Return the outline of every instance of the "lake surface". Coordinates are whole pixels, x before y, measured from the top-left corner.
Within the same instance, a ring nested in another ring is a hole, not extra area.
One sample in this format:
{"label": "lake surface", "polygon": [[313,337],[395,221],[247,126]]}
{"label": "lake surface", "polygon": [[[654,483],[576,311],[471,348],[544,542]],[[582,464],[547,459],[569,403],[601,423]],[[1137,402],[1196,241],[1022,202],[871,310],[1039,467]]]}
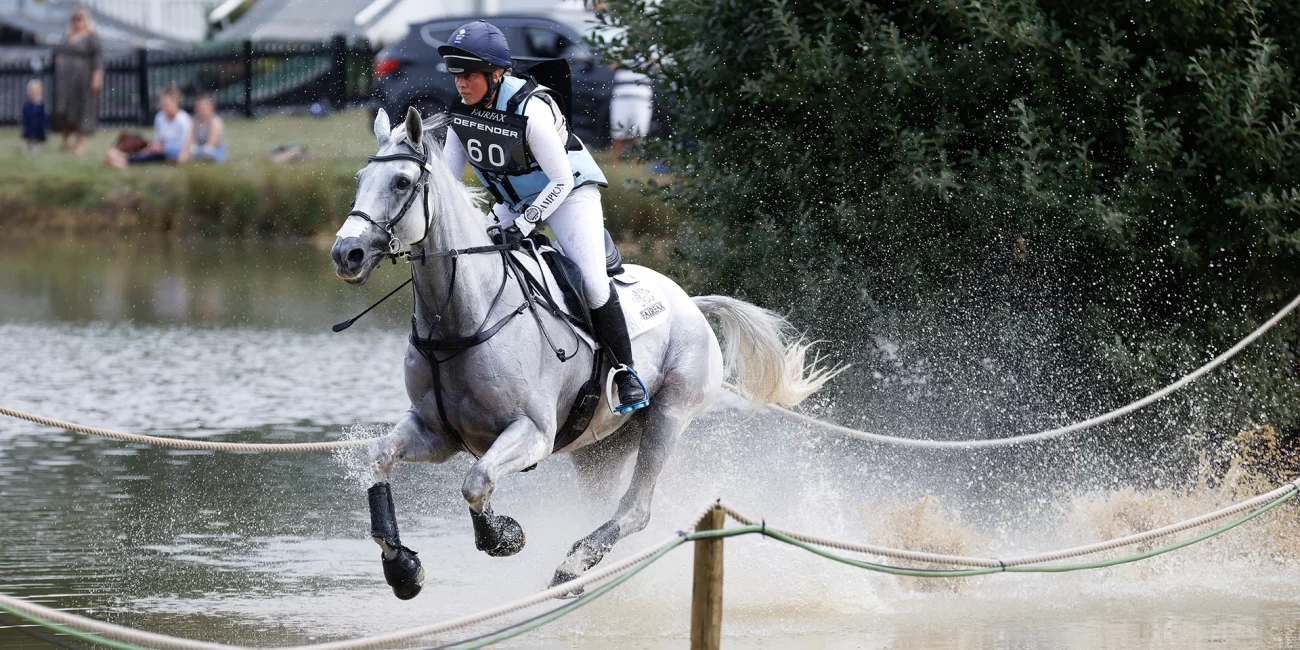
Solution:
{"label": "lake surface", "polygon": [[[589,495],[564,456],[504,481],[494,500],[496,511],[516,517],[527,531],[528,547],[514,558],[493,559],[475,551],[459,483],[470,461],[399,467],[394,489],[404,542],[419,552],[429,574],[423,594],[408,603],[396,600],[382,580],[377,547],[367,538],[366,477],[360,453],[258,455],[167,450],[77,435],[7,419],[0,421],[0,591],[117,623],[192,638],[255,646],[297,644],[370,635],[467,614],[543,589],[570,545],[609,517],[619,494]],[[334,335],[328,325],[348,318],[402,280],[403,268],[384,266],[367,288],[348,287],[333,277],[326,250],[308,243],[262,243],[134,239],[0,241],[0,405],[116,430],[225,440],[301,442],[380,434],[406,407],[401,371],[410,301],[395,298],[348,332]],[[1133,566],[1063,575],[1002,575],[925,585],[835,564],[770,540],[747,537],[726,541],[725,648],[1300,648],[1300,570],[1296,508],[1284,507],[1211,543]],[[662,540],[718,497],[775,525],[861,541],[918,547],[927,540],[943,539],[941,550],[983,554],[1046,550],[1159,525],[1213,508],[1223,495],[1124,489],[1114,468],[1154,461],[1140,452],[1121,459],[1087,437],[1057,446],[973,455],[884,449],[792,427],[773,416],[719,407],[693,424],[660,484],[651,528],[622,542],[614,559]],[[682,548],[578,613],[505,644],[530,648],[682,648],[688,635],[691,552]],[[1,627],[0,648],[50,648],[17,628]],[[435,645],[494,629],[486,624],[447,638],[423,639],[410,647]]]}

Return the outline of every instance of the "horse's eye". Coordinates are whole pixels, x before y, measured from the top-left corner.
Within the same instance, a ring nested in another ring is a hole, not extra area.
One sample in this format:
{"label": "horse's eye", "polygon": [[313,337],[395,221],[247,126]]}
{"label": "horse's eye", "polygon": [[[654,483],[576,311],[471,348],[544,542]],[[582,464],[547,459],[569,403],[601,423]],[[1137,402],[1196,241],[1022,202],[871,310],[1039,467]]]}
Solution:
{"label": "horse's eye", "polygon": [[404,190],[410,187],[411,183],[410,179],[403,176],[400,176],[395,179],[394,183],[395,187],[399,190]]}

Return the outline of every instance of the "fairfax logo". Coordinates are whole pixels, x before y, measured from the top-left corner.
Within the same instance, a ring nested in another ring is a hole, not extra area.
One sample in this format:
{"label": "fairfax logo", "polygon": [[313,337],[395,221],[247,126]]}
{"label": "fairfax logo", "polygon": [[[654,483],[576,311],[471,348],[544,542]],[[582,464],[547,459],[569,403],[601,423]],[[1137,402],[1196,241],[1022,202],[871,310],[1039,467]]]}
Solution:
{"label": "fairfax logo", "polygon": [[487,111],[476,109],[471,110],[472,115],[482,118],[489,119],[500,122],[503,122],[506,116],[502,113],[491,111]]}

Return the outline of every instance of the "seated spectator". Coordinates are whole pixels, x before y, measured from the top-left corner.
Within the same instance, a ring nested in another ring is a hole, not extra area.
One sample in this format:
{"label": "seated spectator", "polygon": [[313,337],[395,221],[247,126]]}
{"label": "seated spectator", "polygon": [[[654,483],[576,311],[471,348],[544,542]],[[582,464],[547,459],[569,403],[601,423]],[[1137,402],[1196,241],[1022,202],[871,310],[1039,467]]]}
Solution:
{"label": "seated spectator", "polygon": [[206,94],[200,96],[196,101],[194,109],[194,118],[177,162],[181,164],[191,161],[225,162],[227,155],[224,137],[224,121],[216,114],[214,97]]}
{"label": "seated spectator", "polygon": [[47,133],[48,117],[44,101],[43,85],[40,80],[33,79],[29,81],[26,88],[27,98],[22,107],[22,136],[25,142],[25,150],[30,153],[39,151],[47,139]]}
{"label": "seated spectator", "polygon": [[175,87],[170,87],[159,96],[159,111],[155,117],[153,138],[143,150],[132,154],[127,154],[115,148],[109,150],[104,163],[117,168],[124,168],[129,164],[136,164],[160,162],[178,162],[191,126],[191,116],[180,108],[181,94]]}

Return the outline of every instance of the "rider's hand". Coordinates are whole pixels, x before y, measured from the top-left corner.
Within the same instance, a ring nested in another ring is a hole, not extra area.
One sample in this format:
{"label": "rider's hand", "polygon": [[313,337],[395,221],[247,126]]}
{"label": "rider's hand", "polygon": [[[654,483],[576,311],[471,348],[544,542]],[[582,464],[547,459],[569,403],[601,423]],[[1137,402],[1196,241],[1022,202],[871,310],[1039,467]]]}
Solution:
{"label": "rider's hand", "polygon": [[514,220],[514,227],[524,236],[531,234],[536,227],[535,223],[529,221],[521,215]]}

